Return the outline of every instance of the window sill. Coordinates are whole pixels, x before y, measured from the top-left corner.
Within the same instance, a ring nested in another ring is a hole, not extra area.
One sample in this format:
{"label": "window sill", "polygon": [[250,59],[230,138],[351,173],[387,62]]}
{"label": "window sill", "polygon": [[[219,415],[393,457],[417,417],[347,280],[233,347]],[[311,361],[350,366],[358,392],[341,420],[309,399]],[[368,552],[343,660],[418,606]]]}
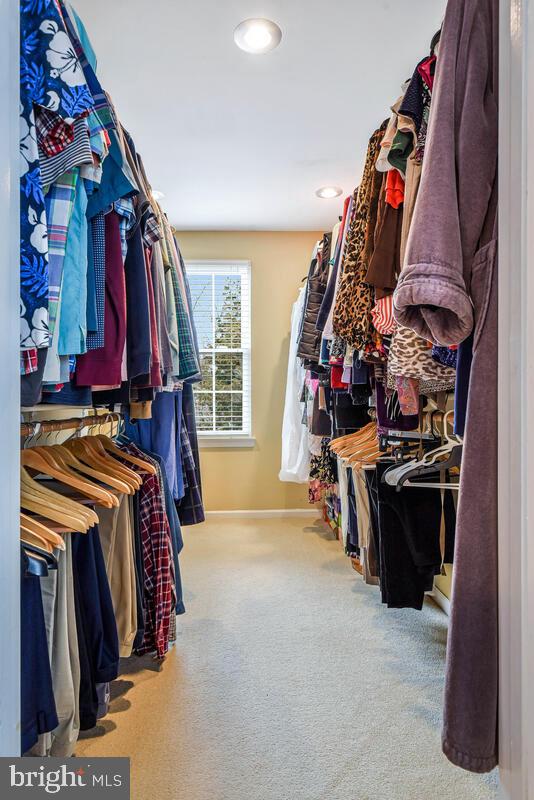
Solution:
{"label": "window sill", "polygon": [[198,440],[200,449],[241,449],[247,448],[251,449],[255,447],[256,443],[255,437],[244,435],[216,435],[204,434],[198,433]]}

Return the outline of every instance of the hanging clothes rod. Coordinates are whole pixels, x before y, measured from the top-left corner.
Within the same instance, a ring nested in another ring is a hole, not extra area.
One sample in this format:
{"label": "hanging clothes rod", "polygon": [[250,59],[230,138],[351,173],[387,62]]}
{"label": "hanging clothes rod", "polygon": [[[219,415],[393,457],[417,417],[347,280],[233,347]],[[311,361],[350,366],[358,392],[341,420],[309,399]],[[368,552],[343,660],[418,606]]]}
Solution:
{"label": "hanging clothes rod", "polygon": [[72,418],[63,420],[49,421],[38,421],[27,423],[21,423],[20,437],[25,437],[30,436],[38,431],[40,433],[44,433],[78,429],[81,430],[88,427],[121,421],[122,417],[116,412],[107,412],[107,413],[80,418]]}

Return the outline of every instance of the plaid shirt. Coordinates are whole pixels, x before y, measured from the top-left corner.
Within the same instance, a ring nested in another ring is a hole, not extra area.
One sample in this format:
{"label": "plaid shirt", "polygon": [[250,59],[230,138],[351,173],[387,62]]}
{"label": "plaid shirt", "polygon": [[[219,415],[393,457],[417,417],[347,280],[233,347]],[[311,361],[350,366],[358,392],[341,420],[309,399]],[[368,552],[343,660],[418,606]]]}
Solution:
{"label": "plaid shirt", "polygon": [[58,154],[64,150],[68,145],[74,141],[74,125],[67,122],[57,114],[39,105],[35,115],[35,126],[38,145],[40,150],[46,156],[51,157]]}
{"label": "plaid shirt", "polygon": [[[139,655],[156,650],[158,658],[163,658],[168,651],[173,601],[173,586],[172,547],[170,529],[166,513],[163,490],[159,476],[159,465],[135,445],[131,443],[120,447],[126,452],[154,464],[158,471],[156,475],[143,475],[144,480],[139,493],[140,512],[139,517],[143,556],[143,577],[145,593],[145,631],[142,645],[136,650]],[[140,469],[128,462],[129,467],[140,473]]]}
{"label": "plaid shirt", "polygon": [[109,136],[100,118],[96,112],[91,112],[87,118],[88,131],[91,144],[92,150],[98,157],[101,161],[107,154]]}
{"label": "plaid shirt", "polygon": [[200,471],[193,392],[191,385],[185,384],[183,389],[182,404],[182,418],[180,447],[183,469],[185,493],[177,507],[180,523],[185,526],[197,524],[205,521],[205,516],[203,504]]}
{"label": "plaid shirt", "polygon": [[32,349],[20,351],[20,373],[22,376],[31,374],[37,371],[38,365],[37,348],[32,348]]}
{"label": "plaid shirt", "polygon": [[90,165],[94,162],[89,138],[87,116],[75,119],[73,126],[74,138],[63,149],[53,155],[48,155],[39,144],[39,158],[42,184],[45,189],[58,180],[67,172],[79,166]]}
{"label": "plaid shirt", "polygon": [[165,240],[164,258],[167,257],[171,273],[177,320],[179,344],[179,375],[172,376],[179,380],[185,380],[200,374],[199,360],[196,351],[192,320],[189,314],[186,291],[185,278],[179,256],[170,227],[163,217]]}
{"label": "plaid shirt", "polygon": [[162,236],[160,228],[157,219],[152,210],[148,208],[144,219],[143,234],[143,238],[146,246],[150,247],[157,242],[161,240]]}
{"label": "plaid shirt", "polygon": [[123,262],[126,258],[128,247],[128,235],[134,227],[136,223],[136,217],[133,199],[128,197],[118,199],[112,204],[115,211],[119,216],[119,223],[121,238],[121,245]]}
{"label": "plaid shirt", "polygon": [[74,206],[77,182],[79,177],[79,172],[77,168],[67,172],[51,186],[45,198],[48,232],[49,264],[49,337],[52,338],[56,323],[65,254],[69,224],[71,219]]}

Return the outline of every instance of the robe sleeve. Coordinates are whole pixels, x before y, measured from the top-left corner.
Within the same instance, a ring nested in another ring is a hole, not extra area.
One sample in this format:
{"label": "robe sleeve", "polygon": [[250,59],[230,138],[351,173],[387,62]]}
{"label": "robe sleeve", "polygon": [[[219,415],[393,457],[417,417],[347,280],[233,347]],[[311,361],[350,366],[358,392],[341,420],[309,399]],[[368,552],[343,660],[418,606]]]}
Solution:
{"label": "robe sleeve", "polygon": [[423,337],[441,345],[457,344],[467,338],[473,327],[473,307],[470,291],[471,264],[480,243],[495,180],[498,126],[496,88],[493,83],[494,35],[492,17],[492,0],[472,3],[461,0],[449,0],[438,52],[437,68],[421,182],[408,241],[404,265],[394,297],[395,316],[399,323],[414,330]]}

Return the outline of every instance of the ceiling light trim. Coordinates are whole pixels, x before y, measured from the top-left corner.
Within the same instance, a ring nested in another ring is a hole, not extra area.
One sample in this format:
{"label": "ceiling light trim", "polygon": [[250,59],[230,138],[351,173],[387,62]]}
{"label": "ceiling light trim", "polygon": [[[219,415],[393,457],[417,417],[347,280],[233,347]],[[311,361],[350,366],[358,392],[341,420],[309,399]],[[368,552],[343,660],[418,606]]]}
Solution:
{"label": "ceiling light trim", "polygon": [[234,30],[234,40],[236,45],[245,52],[255,55],[262,55],[272,51],[280,44],[282,37],[282,32],[279,26],[271,20],[263,18],[249,18],[241,22]]}
{"label": "ceiling light trim", "polygon": [[315,193],[318,198],[323,199],[333,199],[339,197],[343,193],[343,189],[338,186],[328,185],[327,186],[323,186],[317,189]]}

